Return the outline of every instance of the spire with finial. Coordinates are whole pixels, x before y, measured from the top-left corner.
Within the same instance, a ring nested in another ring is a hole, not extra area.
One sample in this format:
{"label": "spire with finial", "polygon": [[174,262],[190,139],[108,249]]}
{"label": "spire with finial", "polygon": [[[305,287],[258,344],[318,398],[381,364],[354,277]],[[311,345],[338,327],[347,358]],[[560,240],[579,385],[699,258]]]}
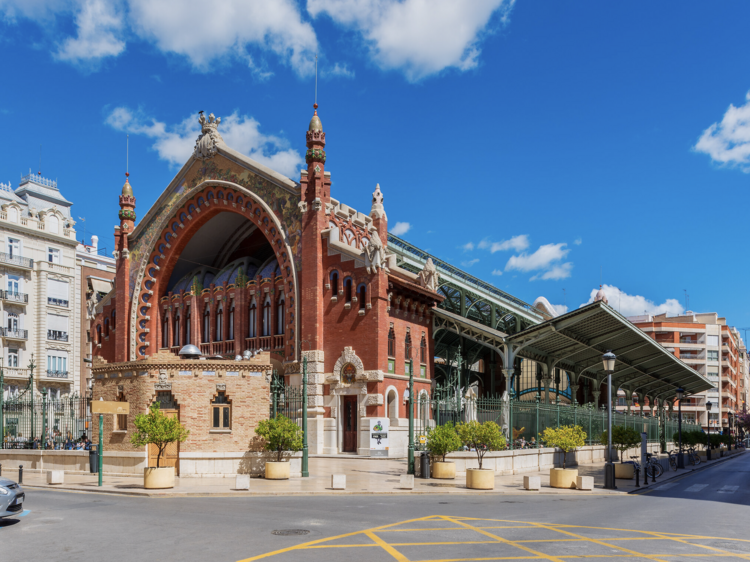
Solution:
{"label": "spire with finial", "polygon": [[608,304],[608,300],[606,295],[604,291],[603,292],[603,287],[600,283],[600,288],[595,297],[594,302],[602,301],[606,304]]}
{"label": "spire with finial", "polygon": [[122,188],[119,199],[120,207],[119,216],[121,223],[121,229],[129,234],[132,231],[136,217],[135,212],[135,199],[132,188],[129,182],[129,134],[126,138],[126,173],[125,171],[126,180]]}

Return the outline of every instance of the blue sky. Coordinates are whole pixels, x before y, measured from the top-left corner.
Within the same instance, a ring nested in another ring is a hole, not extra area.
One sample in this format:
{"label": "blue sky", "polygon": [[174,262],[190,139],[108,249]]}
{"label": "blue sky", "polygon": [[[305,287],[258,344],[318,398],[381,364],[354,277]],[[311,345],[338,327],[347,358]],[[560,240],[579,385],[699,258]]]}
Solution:
{"label": "blue sky", "polygon": [[3,65],[0,111],[6,130],[1,139],[0,181],[17,185],[20,175],[36,169],[42,144],[42,176],[58,179],[61,192],[75,203],[73,213],[86,218],[86,234],[98,233],[102,245],[111,246],[125,164],[125,134],[130,133],[130,173],[142,217],[191,152],[197,133],[197,111],[206,110],[224,118],[220,129],[229,145],[297,179],[314,95],[314,56],[320,54],[319,111],[327,136],[327,169],[333,173],[332,196],[366,212],[376,183],[380,182],[391,227],[411,242],[530,302],[540,295],[571,309],[587,302],[601,281],[609,286],[610,304],[628,314],[684,310],[686,289],[692,311],[718,311],[737,327],[750,326],[744,249],[750,165],[750,67],[749,3],[638,3],[475,0],[306,0],[196,2],[171,0],[0,0],[0,43]]}

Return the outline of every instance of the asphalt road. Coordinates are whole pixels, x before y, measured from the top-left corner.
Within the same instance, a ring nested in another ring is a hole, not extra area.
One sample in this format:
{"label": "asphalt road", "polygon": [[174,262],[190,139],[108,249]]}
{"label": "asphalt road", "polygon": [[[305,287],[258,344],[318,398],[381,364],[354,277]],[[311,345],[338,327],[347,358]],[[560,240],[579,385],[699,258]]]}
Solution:
{"label": "asphalt road", "polygon": [[[655,560],[750,560],[750,454],[746,454],[635,496],[560,496],[529,493],[495,496],[478,493],[458,496],[375,496],[158,499],[28,490],[25,516],[10,520],[0,520],[0,562],[109,561],[239,561],[273,553],[263,558],[273,562],[306,560],[347,561],[506,559],[570,560],[586,555],[588,560],[636,560],[646,555]],[[273,531],[306,530],[304,535],[276,535]]]}

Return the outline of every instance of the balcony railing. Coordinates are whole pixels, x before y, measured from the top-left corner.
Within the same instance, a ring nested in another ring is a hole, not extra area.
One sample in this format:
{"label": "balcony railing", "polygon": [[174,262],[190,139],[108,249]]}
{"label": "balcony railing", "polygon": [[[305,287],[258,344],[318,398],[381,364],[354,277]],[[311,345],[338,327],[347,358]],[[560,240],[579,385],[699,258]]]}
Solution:
{"label": "balcony railing", "polygon": [[68,333],[66,332],[54,330],[48,330],[47,339],[50,340],[68,342]]}
{"label": "balcony railing", "polygon": [[19,303],[28,303],[28,294],[9,291],[0,291],[0,297],[4,300]]}
{"label": "balcony railing", "polygon": [[13,339],[24,340],[28,340],[28,330],[22,329],[24,330],[15,330],[7,328],[2,328],[2,335],[7,338]]}
{"label": "balcony railing", "polygon": [[46,375],[47,377],[58,378],[68,378],[68,372],[66,371],[55,371],[48,370],[46,371]]}
{"label": "balcony railing", "polygon": [[31,269],[34,263],[33,259],[26,258],[16,255],[9,254],[4,252],[0,252],[0,263],[9,264]]}
{"label": "balcony railing", "polygon": [[69,306],[69,302],[68,300],[50,297],[47,298],[48,304],[51,305],[62,307],[67,307]]}

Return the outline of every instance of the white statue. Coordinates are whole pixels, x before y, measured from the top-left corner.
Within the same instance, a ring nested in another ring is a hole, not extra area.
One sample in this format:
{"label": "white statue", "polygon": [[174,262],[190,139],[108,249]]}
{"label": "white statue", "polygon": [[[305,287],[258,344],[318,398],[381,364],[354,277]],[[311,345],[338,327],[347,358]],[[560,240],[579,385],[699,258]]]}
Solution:
{"label": "white statue", "polygon": [[420,286],[432,291],[436,293],[438,285],[438,276],[435,265],[429,257],[422,271],[418,274],[417,279]]}
{"label": "white statue", "polygon": [[377,272],[378,268],[386,268],[386,252],[381,240],[377,231],[373,230],[371,233],[369,244],[365,247],[365,265],[368,273],[373,274]]}
{"label": "white statue", "polygon": [[218,131],[218,127],[221,122],[221,118],[217,118],[211,113],[206,120],[202,112],[200,112],[199,122],[202,128],[202,131],[196,142],[194,153],[194,157],[203,159],[213,157],[217,151],[216,144],[224,141]]}

